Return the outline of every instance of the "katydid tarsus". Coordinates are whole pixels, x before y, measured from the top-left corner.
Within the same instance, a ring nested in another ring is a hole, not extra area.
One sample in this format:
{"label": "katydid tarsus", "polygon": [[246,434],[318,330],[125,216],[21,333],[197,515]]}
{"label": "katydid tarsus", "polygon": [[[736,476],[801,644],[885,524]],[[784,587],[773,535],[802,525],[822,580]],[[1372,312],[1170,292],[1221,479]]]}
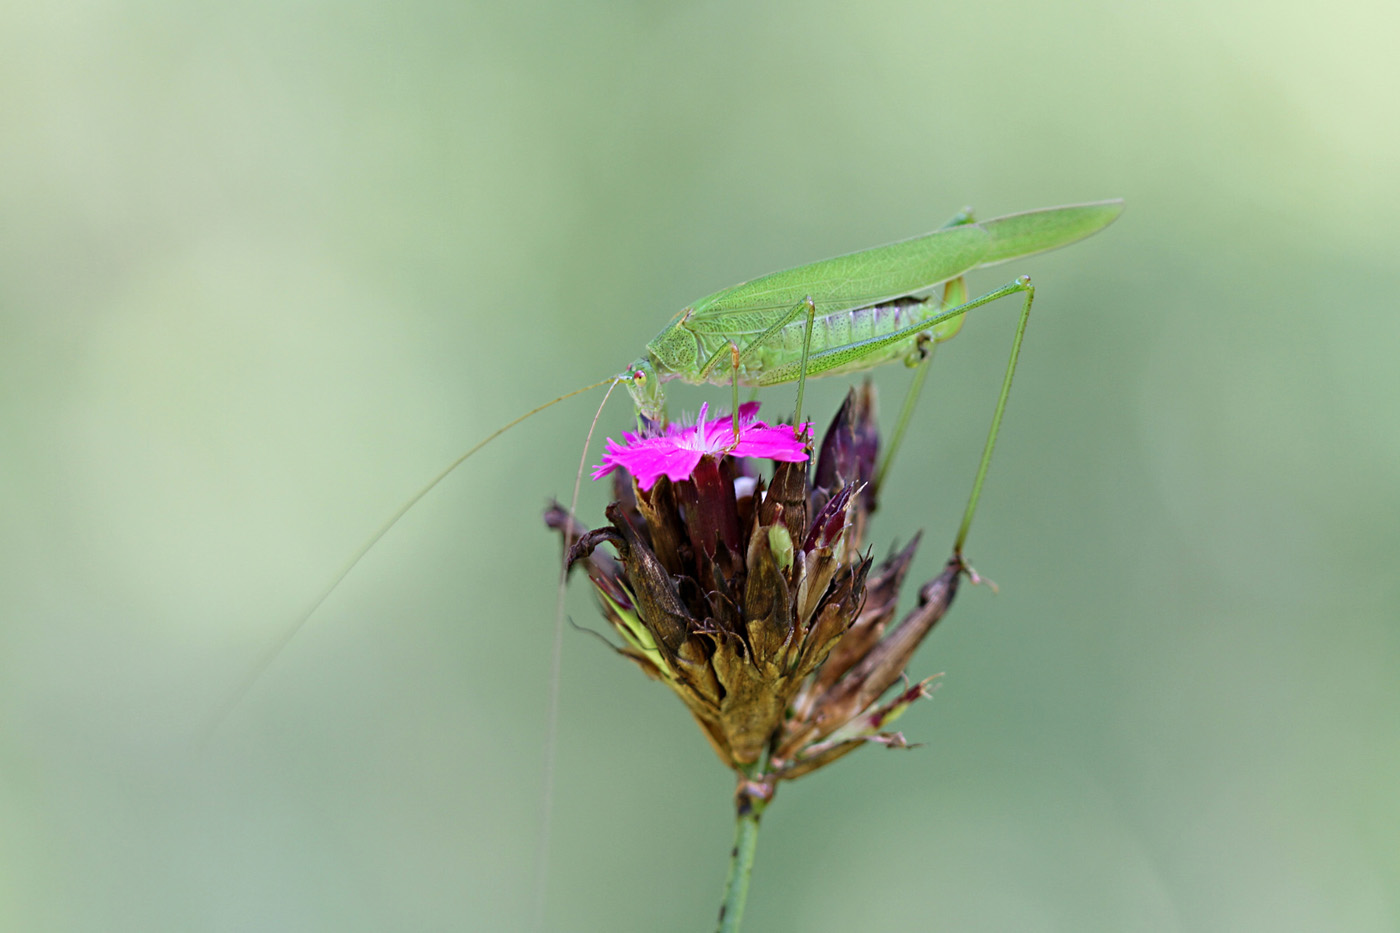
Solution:
{"label": "katydid tarsus", "polygon": [[[934,345],[955,335],[968,311],[1016,293],[1024,296],[1009,361],[954,550],[961,551],[973,517],[997,435],[1035,291],[1027,275],[968,301],[963,275],[969,272],[1074,243],[1103,229],[1123,212],[1121,199],[1029,211],[976,222],[968,209],[939,229],[925,235],[777,272],[713,293],[679,312],[646,346],[642,356],[616,376],[560,396],[511,421],[465,452],[411,496],[349,559],[292,625],[267,649],[212,717],[209,733],[228,715],[280,652],[372,548],[420,500],[466,460],[501,434],[547,407],[596,387],[626,384],[641,422],[665,423],[664,383],[674,380],[731,387],[737,403],[738,388],[798,383],[795,421],[799,424],[805,377],[856,373],[896,359],[915,364],[926,357]],[[881,478],[906,424],[925,369],[921,366],[877,479]]]}

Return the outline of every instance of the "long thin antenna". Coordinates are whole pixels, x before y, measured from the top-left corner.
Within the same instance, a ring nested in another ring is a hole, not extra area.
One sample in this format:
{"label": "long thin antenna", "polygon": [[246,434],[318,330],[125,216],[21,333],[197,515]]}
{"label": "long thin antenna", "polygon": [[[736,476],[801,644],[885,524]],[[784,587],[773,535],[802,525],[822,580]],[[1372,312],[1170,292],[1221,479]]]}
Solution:
{"label": "long thin antenna", "polygon": [[[542,771],[541,826],[536,856],[533,929],[542,930],[545,911],[554,783],[554,768],[556,759],[565,598],[567,586],[569,541],[566,533],[563,541],[551,659],[544,761]],[[615,379],[608,389],[589,427],[574,484],[568,515],[571,520],[577,509],[582,477],[588,457],[588,450],[603,409],[619,381]]]}
{"label": "long thin antenna", "polygon": [[453,461],[416,492],[383,524],[370,537],[341,568],[313,601],[309,608],[264,651],[246,676],[215,710],[201,733],[201,744],[206,742],[244,698],[271,664],[358,564],[377,544],[418,502],[475,453],[504,433],[530,417],[559,402],[609,383],[617,384],[613,378],[571,391],[529,411],[495,431]]}

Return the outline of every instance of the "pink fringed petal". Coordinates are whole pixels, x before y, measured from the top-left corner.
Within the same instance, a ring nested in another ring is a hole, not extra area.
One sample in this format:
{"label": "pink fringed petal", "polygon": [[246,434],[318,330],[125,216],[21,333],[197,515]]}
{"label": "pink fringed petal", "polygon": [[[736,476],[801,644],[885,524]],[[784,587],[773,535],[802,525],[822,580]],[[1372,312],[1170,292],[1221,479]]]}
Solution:
{"label": "pink fringed petal", "polygon": [[809,457],[805,444],[790,425],[769,426],[753,419],[760,407],[758,402],[748,402],[739,407],[739,440],[735,442],[732,415],[707,420],[708,406],[702,405],[696,425],[670,424],[663,435],[645,438],[624,432],[624,444],[609,438],[601,464],[594,469],[592,476],[597,481],[620,467],[636,478],[639,488],[645,492],[664,474],[675,483],[689,478],[703,456],[755,457],[790,462],[801,462]]}
{"label": "pink fringed petal", "polygon": [[780,425],[773,428],[758,422],[749,430],[741,432],[741,441],[731,452],[731,456],[752,457],[779,461],[796,462],[806,461],[808,455],[805,444],[791,425]]}

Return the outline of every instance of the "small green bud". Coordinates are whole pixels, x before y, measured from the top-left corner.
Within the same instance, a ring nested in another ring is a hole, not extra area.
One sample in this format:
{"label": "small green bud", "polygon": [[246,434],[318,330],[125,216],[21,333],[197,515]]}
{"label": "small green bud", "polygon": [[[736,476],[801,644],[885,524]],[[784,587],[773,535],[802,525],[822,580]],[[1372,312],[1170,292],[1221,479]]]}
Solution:
{"label": "small green bud", "polygon": [[783,524],[774,524],[768,528],[769,544],[776,563],[783,572],[789,572],[794,562],[794,544],[788,528]]}

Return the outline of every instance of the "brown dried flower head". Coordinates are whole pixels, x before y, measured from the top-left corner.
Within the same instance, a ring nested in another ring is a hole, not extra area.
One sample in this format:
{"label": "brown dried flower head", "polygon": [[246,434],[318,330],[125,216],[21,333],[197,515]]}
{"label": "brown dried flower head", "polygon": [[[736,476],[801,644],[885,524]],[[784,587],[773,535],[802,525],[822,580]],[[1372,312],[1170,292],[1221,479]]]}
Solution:
{"label": "brown dried flower head", "polygon": [[[596,590],[604,615],[623,641],[617,650],[678,693],[726,766],[760,777],[768,795],[778,780],[800,777],[868,743],[907,748],[903,735],[887,728],[913,701],[928,695],[928,680],[894,690],[914,650],[952,603],[964,565],[957,556],[920,590],[918,606],[890,629],[900,590],[919,538],[876,565],[862,550],[868,518],[875,507],[873,480],[878,447],[873,388],[868,384],[850,393],[825,434],[812,476],[806,462],[777,462],[768,480],[754,473],[755,462],[723,454],[703,456],[688,479],[673,482],[662,475],[646,490],[619,471],[614,477],[615,501],[605,509],[609,525],[586,532],[555,502],[545,520],[567,537],[569,567],[582,562]],[[598,547],[611,544],[615,557]]]}

